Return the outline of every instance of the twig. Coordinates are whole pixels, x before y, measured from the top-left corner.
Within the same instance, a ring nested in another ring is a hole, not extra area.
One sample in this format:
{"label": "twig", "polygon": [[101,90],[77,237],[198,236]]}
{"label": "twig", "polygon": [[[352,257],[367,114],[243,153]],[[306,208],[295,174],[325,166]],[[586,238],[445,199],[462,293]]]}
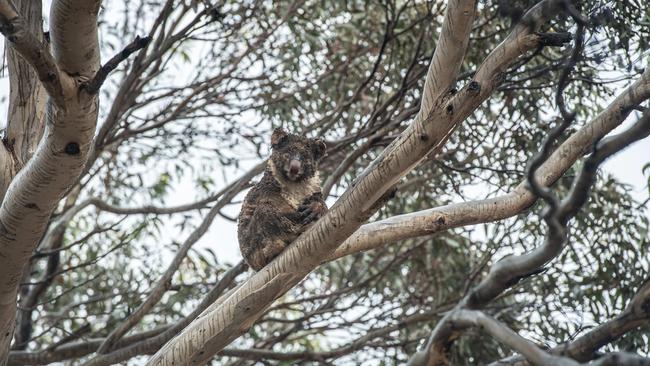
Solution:
{"label": "twig", "polygon": [[132,54],[137,51],[146,47],[151,42],[151,37],[149,36],[142,37],[136,36],[135,40],[126,46],[121,52],[114,56],[98,70],[93,79],[89,81],[82,86],[88,93],[93,94],[97,93],[110,73],[117,68],[119,64],[128,58]]}

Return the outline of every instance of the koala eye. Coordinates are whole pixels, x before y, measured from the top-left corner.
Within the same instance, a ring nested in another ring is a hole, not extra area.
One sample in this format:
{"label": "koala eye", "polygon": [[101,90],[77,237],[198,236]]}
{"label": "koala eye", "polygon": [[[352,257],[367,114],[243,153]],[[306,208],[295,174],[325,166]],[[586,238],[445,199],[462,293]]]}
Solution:
{"label": "koala eye", "polygon": [[319,139],[316,139],[311,146],[311,151],[313,155],[316,160],[320,160],[325,154],[326,150],[326,147],[323,141]]}
{"label": "koala eye", "polygon": [[286,136],[284,137],[283,137],[276,143],[274,147],[277,148],[281,148],[287,145],[288,139]]}

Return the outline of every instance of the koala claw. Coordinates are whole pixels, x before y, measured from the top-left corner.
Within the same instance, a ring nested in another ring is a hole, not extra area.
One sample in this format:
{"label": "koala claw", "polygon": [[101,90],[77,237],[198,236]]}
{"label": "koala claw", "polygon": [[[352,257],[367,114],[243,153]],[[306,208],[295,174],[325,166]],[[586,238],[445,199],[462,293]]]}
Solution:
{"label": "koala claw", "polygon": [[326,210],[321,203],[317,202],[312,202],[312,203],[301,205],[298,209],[299,213],[302,218],[302,224],[305,225],[309,224],[317,220],[325,214]]}

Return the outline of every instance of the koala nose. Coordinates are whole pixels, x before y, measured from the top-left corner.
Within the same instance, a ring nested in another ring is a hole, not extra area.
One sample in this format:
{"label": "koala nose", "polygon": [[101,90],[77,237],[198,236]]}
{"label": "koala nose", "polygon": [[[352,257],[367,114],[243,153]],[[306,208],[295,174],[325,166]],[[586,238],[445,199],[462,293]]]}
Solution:
{"label": "koala nose", "polygon": [[298,173],[301,167],[301,164],[299,160],[293,159],[290,162],[289,166],[289,170],[290,174],[294,174],[294,175]]}

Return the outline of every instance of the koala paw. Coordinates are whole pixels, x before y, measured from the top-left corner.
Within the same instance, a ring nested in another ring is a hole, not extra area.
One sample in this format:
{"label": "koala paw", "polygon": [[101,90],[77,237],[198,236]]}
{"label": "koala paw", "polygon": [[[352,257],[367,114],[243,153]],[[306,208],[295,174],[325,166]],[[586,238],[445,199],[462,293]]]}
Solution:
{"label": "koala paw", "polygon": [[302,220],[302,224],[305,225],[309,224],[317,220],[324,215],[327,211],[327,206],[323,202],[317,201],[313,201],[311,202],[305,203],[298,208],[298,211]]}

